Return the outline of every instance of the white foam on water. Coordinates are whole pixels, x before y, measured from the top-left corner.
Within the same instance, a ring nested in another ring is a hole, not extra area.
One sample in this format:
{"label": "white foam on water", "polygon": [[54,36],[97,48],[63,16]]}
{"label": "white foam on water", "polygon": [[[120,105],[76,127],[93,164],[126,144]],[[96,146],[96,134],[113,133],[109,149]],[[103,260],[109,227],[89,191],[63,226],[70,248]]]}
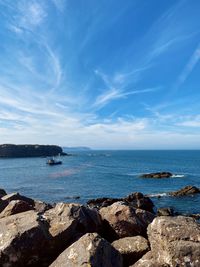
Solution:
{"label": "white foam on water", "polygon": [[179,174],[177,174],[175,175],[170,176],[173,178],[181,178],[185,176],[186,175]]}
{"label": "white foam on water", "polygon": [[169,195],[166,193],[154,193],[152,194],[147,194],[148,197],[159,197],[160,195],[160,197]]}

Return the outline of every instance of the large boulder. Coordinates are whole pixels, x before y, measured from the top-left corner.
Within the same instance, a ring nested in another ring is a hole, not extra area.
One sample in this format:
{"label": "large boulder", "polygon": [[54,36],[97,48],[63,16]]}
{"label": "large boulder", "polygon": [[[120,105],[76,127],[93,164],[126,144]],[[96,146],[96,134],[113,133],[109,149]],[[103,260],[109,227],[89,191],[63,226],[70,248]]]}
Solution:
{"label": "large boulder", "polygon": [[169,267],[169,265],[167,264],[161,264],[159,263],[155,260],[151,251],[148,252],[139,260],[134,264],[128,267]]}
{"label": "large boulder", "polygon": [[6,217],[12,215],[23,212],[28,211],[33,209],[33,207],[26,202],[21,200],[13,200],[11,201],[10,201],[3,211],[0,214],[0,218]]}
{"label": "large boulder", "polygon": [[158,259],[160,264],[167,264],[172,267],[181,266],[185,266],[200,267],[200,225],[192,218],[182,216],[172,217],[165,216],[161,216],[154,219],[154,221],[149,225],[148,230],[148,235],[152,252],[155,260]]}
{"label": "large boulder", "polygon": [[29,211],[21,213],[0,219],[0,266],[7,267],[33,266],[41,266],[39,263],[41,255],[47,246],[47,238],[48,234],[47,229],[44,223],[39,218],[37,213],[33,211]]}
{"label": "large boulder", "polygon": [[74,204],[58,203],[55,207],[46,211],[42,216],[49,224],[49,232],[52,238],[52,240],[49,246],[55,251],[55,247],[59,251],[66,248],[69,244],[87,232],[94,232],[98,231],[101,226],[101,218],[97,212],[97,211],[87,208],[79,204]]}
{"label": "large boulder", "polygon": [[163,178],[168,178],[173,176],[173,174],[169,172],[157,172],[155,173],[149,173],[141,175],[142,178],[154,178],[158,179]]}
{"label": "large boulder", "polygon": [[102,238],[96,233],[87,233],[74,243],[58,256],[58,257],[49,267],[90,267],[88,266],[97,267],[101,266],[106,267],[121,267],[123,266],[121,254],[111,246],[109,242]]}
{"label": "large boulder", "polygon": [[15,192],[15,193],[8,194],[2,197],[1,199],[6,202],[9,202],[13,200],[21,200],[28,203],[29,205],[34,206],[34,200],[25,196],[18,194],[20,193]]}
{"label": "large boulder", "polygon": [[116,250],[118,250],[123,257],[124,266],[128,266],[134,263],[144,255],[149,249],[149,245],[147,239],[141,236],[136,236],[132,237],[128,237],[122,238],[113,242],[112,245]]}
{"label": "large boulder", "polygon": [[200,193],[200,189],[194,186],[189,186],[191,185],[187,186],[179,190],[174,192],[170,192],[169,195],[174,196],[180,196],[193,195],[199,193]]}
{"label": "large boulder", "polygon": [[[137,209],[131,206],[127,205],[122,202],[116,202],[110,206],[100,209],[100,214],[105,223],[109,225],[116,235],[117,238],[121,238],[131,236],[141,235],[146,236],[146,229],[149,223],[151,223],[155,217],[152,213],[139,209]],[[106,233],[104,233],[104,236],[106,236]],[[108,227],[107,230],[109,231]]]}

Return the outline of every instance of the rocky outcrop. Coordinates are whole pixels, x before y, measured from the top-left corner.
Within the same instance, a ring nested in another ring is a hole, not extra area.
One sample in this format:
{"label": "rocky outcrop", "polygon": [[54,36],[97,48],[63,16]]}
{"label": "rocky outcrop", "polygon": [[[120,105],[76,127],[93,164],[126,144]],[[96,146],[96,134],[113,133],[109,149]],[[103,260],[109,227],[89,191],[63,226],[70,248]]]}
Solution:
{"label": "rocky outcrop", "polygon": [[193,195],[199,193],[200,193],[200,189],[194,186],[191,186],[189,185],[179,190],[174,192],[170,192],[169,195],[174,196],[182,196]]}
{"label": "rocky outcrop", "polygon": [[154,173],[149,173],[141,175],[142,178],[154,178],[158,179],[163,178],[168,178],[172,176],[173,176],[173,174],[169,172],[158,172]]}
{"label": "rocky outcrop", "polygon": [[54,145],[22,145],[6,144],[2,144],[4,145],[0,145],[0,157],[5,158],[10,158],[29,157],[38,157],[55,156],[60,154],[61,155],[66,155],[68,154],[64,153],[61,147]]}
{"label": "rocky outcrop", "polygon": [[74,243],[63,252],[59,256],[49,267],[87,267],[91,266],[96,267],[100,266],[107,267],[123,267],[122,258],[119,252],[112,247],[109,242],[102,238],[96,233],[91,233],[83,235],[79,240]]}
{"label": "rocky outcrop", "polygon": [[113,203],[121,201],[136,208],[142,209],[145,210],[152,212],[154,212],[153,208],[154,206],[154,205],[150,198],[145,196],[141,193],[140,192],[136,192],[131,194],[126,197],[122,198],[100,198],[89,200],[87,203],[88,206],[92,208],[96,208],[99,209],[103,207],[107,207],[113,204]]}
{"label": "rocky outcrop", "polygon": [[32,210],[33,210],[33,207],[26,202],[21,200],[13,200],[8,203],[8,204],[0,214],[0,218],[6,217],[12,215],[27,211]]}
{"label": "rocky outcrop", "polygon": [[[121,238],[131,236],[141,235],[145,236],[146,234],[146,229],[149,223],[151,223],[155,216],[151,213],[150,212],[139,209],[137,209],[131,206],[127,205],[122,202],[116,202],[110,206],[100,209],[100,214],[105,223],[109,224],[110,227],[114,232],[118,238]],[[108,227],[107,230],[109,231]]]}
{"label": "rocky outcrop", "polygon": [[116,250],[118,250],[123,257],[123,259],[124,267],[129,266],[134,263],[144,255],[149,249],[149,245],[147,239],[141,236],[135,236],[133,237],[128,237],[122,238],[113,242],[112,245]]}
{"label": "rocky outcrop", "polygon": [[162,217],[158,217],[149,225],[148,230],[148,237],[150,242],[151,250],[152,251],[154,260],[157,260],[159,264],[167,264],[171,267],[182,266],[187,266],[200,267],[200,225],[196,223],[194,219],[187,217],[182,216],[172,217],[168,217],[164,216]]}
{"label": "rocky outcrop", "polygon": [[7,194],[5,190],[0,188],[0,198],[6,195]]}
{"label": "rocky outcrop", "polygon": [[156,259],[155,260],[151,251],[150,251],[148,252],[138,261],[133,265],[129,266],[130,267],[170,267],[169,265],[165,263],[163,264],[159,263]]}
{"label": "rocky outcrop", "polygon": [[[9,216],[0,220],[0,237],[1,235],[0,244],[0,266],[18,267],[21,266],[34,266],[34,264],[39,262],[40,258],[46,247],[47,243],[47,236],[48,234],[45,226],[39,218],[36,212],[32,211],[29,211],[21,213],[15,215]],[[40,266],[39,264],[35,266]]]}

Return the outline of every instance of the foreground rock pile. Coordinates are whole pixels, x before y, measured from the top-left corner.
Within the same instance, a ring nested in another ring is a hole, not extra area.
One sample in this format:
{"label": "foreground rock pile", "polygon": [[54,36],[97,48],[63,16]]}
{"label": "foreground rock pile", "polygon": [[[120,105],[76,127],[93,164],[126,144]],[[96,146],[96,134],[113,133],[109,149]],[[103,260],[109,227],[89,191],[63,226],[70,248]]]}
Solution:
{"label": "foreground rock pile", "polygon": [[48,266],[55,267],[121,267],[125,266],[144,267],[187,266],[196,267],[200,267],[200,225],[192,218],[181,216],[156,216],[153,210],[153,205],[152,201],[141,193],[135,193],[125,198],[117,199],[110,199],[106,198],[91,200],[87,206],[72,203],[68,204],[64,203],[58,203],[52,206],[43,202],[33,200],[17,193],[10,194],[6,194],[5,190],[0,189],[0,266],[5,267],[20,267],[25,266],[38,267],[44,267]]}

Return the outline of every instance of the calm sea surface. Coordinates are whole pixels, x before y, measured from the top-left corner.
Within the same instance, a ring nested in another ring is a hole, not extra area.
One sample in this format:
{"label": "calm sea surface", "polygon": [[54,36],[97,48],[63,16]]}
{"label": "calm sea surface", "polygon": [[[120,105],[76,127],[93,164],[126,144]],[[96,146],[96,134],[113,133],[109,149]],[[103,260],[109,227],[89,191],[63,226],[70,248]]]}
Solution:
{"label": "calm sea surface", "polygon": [[[187,185],[194,185],[200,187],[200,151],[86,151],[82,152],[73,152],[74,156],[62,157],[63,164],[55,166],[47,166],[45,158],[0,159],[0,187],[4,188],[8,192],[19,192],[27,196],[49,202],[56,202],[61,201],[70,202],[75,201],[83,203],[92,198],[107,196],[110,197],[120,197],[125,196],[133,192],[139,191],[145,194],[158,194],[176,190]],[[157,207],[172,206],[178,211],[200,213],[200,196],[196,196],[184,197],[179,198],[164,196],[160,198],[154,197],[152,199]],[[150,172],[156,172],[158,171],[169,171],[175,174],[174,177],[166,179],[149,179],[139,178],[140,174]],[[80,196],[79,200],[67,199],[74,196]]]}

